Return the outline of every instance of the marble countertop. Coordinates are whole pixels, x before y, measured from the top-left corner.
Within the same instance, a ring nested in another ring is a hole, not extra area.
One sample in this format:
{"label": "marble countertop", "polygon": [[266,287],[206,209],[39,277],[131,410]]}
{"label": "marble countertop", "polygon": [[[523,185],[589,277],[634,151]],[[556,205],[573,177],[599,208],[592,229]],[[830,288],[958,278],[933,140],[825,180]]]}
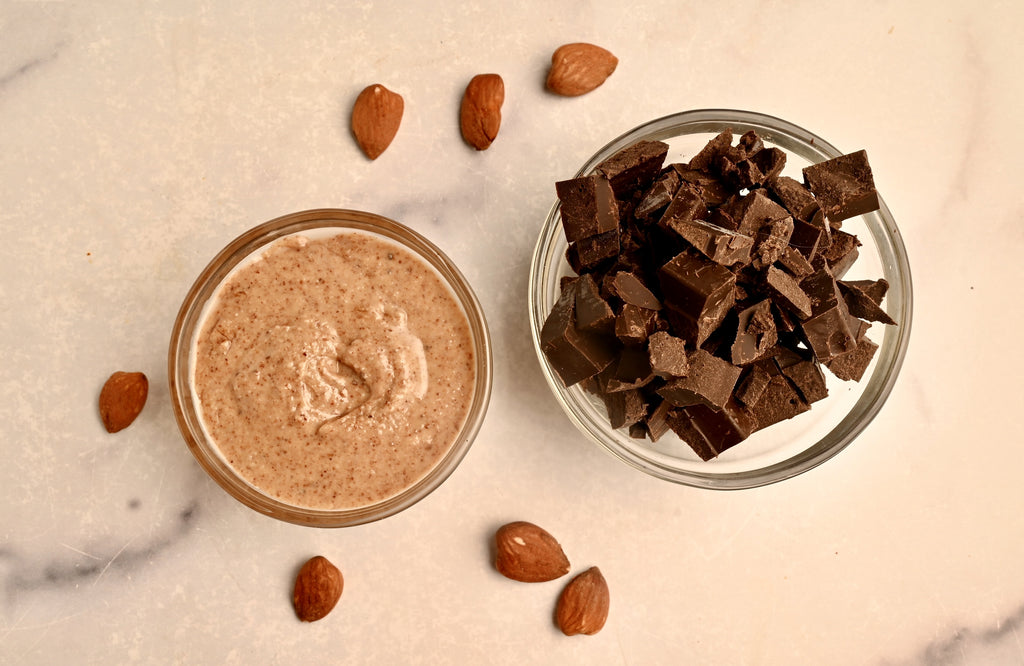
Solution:
{"label": "marble countertop", "polygon": [[[161,3],[0,2],[0,359],[0,664],[104,663],[643,664],[1024,664],[1024,421],[1020,258],[1024,250],[1024,195],[1014,165],[1024,151],[1021,2],[785,2],[485,3],[234,3],[187,0]],[[878,186],[902,229],[914,274],[916,319],[902,375],[883,411],[853,445],[820,467],[780,484],[749,491],[717,492],[677,486],[635,472],[583,439],[552,401],[531,348],[526,310],[526,268],[554,188],[605,142],[643,121],[681,110],[712,107],[754,110],[791,120],[847,151],[868,149]],[[441,488],[416,506],[382,522],[338,530],[304,528],[267,519],[231,499],[200,470],[177,431],[168,397],[166,359],[170,327],[188,287],[213,255],[240,232],[280,214],[316,207],[360,208],[398,219],[429,237],[459,264],[484,304],[494,342],[494,383],[489,415],[469,456]],[[556,533],[577,570],[598,564],[609,581],[613,601],[608,625],[596,636],[565,638],[550,620],[560,583],[525,586],[502,579],[491,566],[489,539],[498,524],[529,519]],[[618,55],[620,67],[604,86],[584,97],[564,100],[544,92],[543,80],[553,48],[570,41],[594,41]],[[361,156],[347,128],[350,106],[362,87],[378,81],[405,96],[406,116],[393,146],[374,163]],[[508,89],[500,135],[487,152],[469,150],[458,135],[458,103],[467,80],[479,72],[500,72]],[[346,575],[345,593],[332,615],[316,624],[300,624],[289,605],[292,575],[314,553],[332,558]],[[118,369],[145,371],[151,381],[149,403],[131,428],[109,436],[98,419],[95,400],[106,376]]]}

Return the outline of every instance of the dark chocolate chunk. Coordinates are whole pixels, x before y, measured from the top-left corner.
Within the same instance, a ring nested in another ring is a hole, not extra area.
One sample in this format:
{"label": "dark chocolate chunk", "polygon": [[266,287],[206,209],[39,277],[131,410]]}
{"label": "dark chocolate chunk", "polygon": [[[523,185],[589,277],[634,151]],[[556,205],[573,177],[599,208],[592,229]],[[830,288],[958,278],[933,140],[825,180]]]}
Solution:
{"label": "dark chocolate chunk", "polygon": [[790,240],[794,227],[793,218],[788,216],[781,219],[774,220],[761,227],[754,240],[754,247],[752,261],[753,266],[758,269],[762,269],[777,261],[789,246]]}
{"label": "dark chocolate chunk", "polygon": [[793,417],[810,409],[810,405],[802,398],[786,377],[780,374],[770,379],[759,400],[754,404],[748,407],[748,412],[756,424],[756,429],[762,429]]}
{"label": "dark chocolate chunk", "polygon": [[708,171],[711,167],[718,159],[720,155],[731,149],[733,137],[731,129],[726,129],[708,142],[690,161],[688,165],[690,169],[702,171]]}
{"label": "dark chocolate chunk", "polygon": [[579,273],[590,271],[595,269],[603,263],[614,260],[619,253],[620,248],[619,241],[619,231],[617,229],[597,235],[584,238],[570,245],[567,251],[567,259],[572,267]]}
{"label": "dark chocolate chunk", "polygon": [[748,412],[733,400],[729,400],[721,410],[713,410],[703,405],[694,405],[681,410],[669,419],[669,427],[694,450],[701,459],[706,461],[715,457],[744,440],[755,430],[755,423]]}
{"label": "dark chocolate chunk", "polygon": [[674,170],[669,170],[661,175],[650,188],[646,191],[633,212],[634,217],[640,220],[645,220],[654,216],[667,207],[675,195],[680,185],[680,178],[678,172]]}
{"label": "dark chocolate chunk", "polygon": [[615,322],[615,335],[626,344],[642,344],[655,329],[656,317],[656,311],[626,303],[623,307]]}
{"label": "dark chocolate chunk", "polygon": [[797,219],[795,219],[793,232],[790,239],[790,246],[800,252],[806,260],[810,262],[817,257],[825,232],[819,227],[809,222]]}
{"label": "dark chocolate chunk", "polygon": [[696,404],[703,404],[716,409],[721,409],[730,398],[741,373],[741,369],[724,360],[712,355],[703,349],[697,349],[688,355],[688,372],[686,376],[673,378],[656,392],[674,406],[683,407]]}
{"label": "dark chocolate chunk", "polygon": [[[887,281],[884,288],[880,289],[876,286],[878,282],[885,282],[884,280],[876,281],[865,281],[845,282],[841,280],[837,282],[841,294],[845,300],[850,314],[859,318],[891,325],[896,323],[880,306],[882,297],[874,298],[880,290],[883,297],[888,286]],[[866,289],[860,285],[865,282],[870,286]]]}
{"label": "dark chocolate chunk", "polygon": [[643,420],[647,411],[647,404],[640,392],[634,389],[604,394],[602,397],[608,413],[610,424],[615,429],[633,425]]}
{"label": "dark chocolate chunk", "polygon": [[877,305],[880,305],[887,293],[890,285],[886,279],[882,278],[877,280],[863,280],[843,281],[841,288],[844,284],[847,287],[858,290]]}
{"label": "dark chocolate chunk", "polygon": [[556,191],[561,202],[560,209],[562,225],[567,241],[572,243],[578,240],[618,229],[619,217],[618,205],[610,183],[607,178],[599,174],[592,175],[556,183]]}
{"label": "dark chocolate chunk", "polygon": [[680,314],[689,325],[695,346],[701,345],[719,325],[735,302],[735,291],[736,277],[731,271],[692,251],[686,251],[678,255],[657,270],[665,304]]}
{"label": "dark chocolate chunk", "polygon": [[570,287],[563,292],[545,321],[541,333],[541,347],[553,368],[566,386],[571,386],[602,371],[613,361],[616,351],[613,343],[601,336],[578,331],[575,326],[575,289]]}
{"label": "dark chocolate chunk", "polygon": [[591,274],[585,272],[579,279],[576,285],[575,305],[576,325],[578,329],[593,331],[600,333],[613,333],[615,316],[614,312],[608,303],[601,295]]}
{"label": "dark chocolate chunk", "polygon": [[787,157],[785,153],[779,149],[774,147],[764,148],[748,158],[748,160],[754,163],[763,175],[763,180],[758,184],[775,182],[774,181],[785,167]]}
{"label": "dark chocolate chunk", "polygon": [[856,345],[854,334],[849,327],[849,314],[844,300],[839,293],[835,279],[827,269],[822,269],[801,281],[801,285],[812,301],[812,316],[801,322],[801,329],[806,340],[819,362],[824,363],[836,356],[852,350]]}
{"label": "dark chocolate chunk", "polygon": [[828,249],[820,255],[827,261],[831,273],[837,278],[842,277],[854,263],[859,255],[858,247],[862,244],[855,236],[842,230],[834,229],[831,235],[832,241]]}
{"label": "dark chocolate chunk", "polygon": [[825,362],[826,367],[838,378],[845,381],[860,381],[878,349],[878,345],[866,337],[862,337],[856,344],[855,348],[849,352],[837,355]]}
{"label": "dark chocolate chunk", "polygon": [[643,190],[649,187],[659,175],[670,147],[662,141],[640,141],[609,157],[598,165],[594,171],[607,177],[617,197],[621,199],[629,198],[628,193],[634,190]]}
{"label": "dark chocolate chunk", "polygon": [[826,216],[832,221],[837,222],[878,209],[879,201],[866,151],[862,150],[803,168],[803,173],[805,181],[821,206]]}
{"label": "dark chocolate chunk", "polygon": [[658,299],[643,283],[635,274],[619,270],[612,278],[610,286],[614,293],[625,303],[652,310],[658,310],[663,306]]}
{"label": "dark chocolate chunk", "polygon": [[697,192],[691,187],[684,184],[679,187],[674,197],[657,223],[664,229],[671,229],[676,225],[704,218],[707,213],[706,204]]}
{"label": "dark chocolate chunk", "polygon": [[805,402],[812,403],[825,398],[828,394],[825,377],[821,370],[819,365],[812,360],[803,360],[782,369],[782,373],[788,378],[801,395]]}
{"label": "dark chocolate chunk", "polygon": [[648,342],[649,365],[656,375],[666,378],[677,376],[685,376],[688,372],[688,362],[685,341],[664,331],[658,331],[650,335]]}
{"label": "dark chocolate chunk", "polygon": [[777,343],[777,332],[774,319],[771,310],[771,301],[766,299],[739,312],[736,337],[731,347],[731,358],[734,365],[746,365],[758,359],[767,353]]}
{"label": "dark chocolate chunk", "polygon": [[814,272],[812,264],[797,250],[790,245],[783,252],[777,262],[780,265],[790,274],[799,279],[807,276]]}
{"label": "dark chocolate chunk", "polygon": [[812,219],[820,207],[814,196],[802,183],[788,176],[779,176],[768,185],[768,189],[777,201],[791,214],[794,219],[806,222]]}
{"label": "dark chocolate chunk", "polygon": [[788,211],[770,198],[763,189],[757,189],[731,203],[727,212],[738,222],[738,231],[752,237],[756,235],[764,226],[770,226],[773,222],[792,217]]}
{"label": "dark chocolate chunk", "polygon": [[749,263],[754,240],[750,237],[720,226],[698,219],[694,219],[684,222],[673,220],[669,222],[670,229],[684,239],[704,255],[716,263],[725,266]]}
{"label": "dark chocolate chunk", "polygon": [[647,430],[652,442],[658,441],[663,435],[669,431],[669,426],[668,421],[674,409],[671,403],[661,399],[652,409],[650,405],[648,407],[648,414],[645,420]]}
{"label": "dark chocolate chunk", "polygon": [[780,269],[773,266],[768,268],[766,276],[767,284],[774,296],[775,303],[793,312],[801,319],[805,319],[811,316],[813,304],[807,293],[801,288],[801,284],[794,278]]}
{"label": "dark chocolate chunk", "polygon": [[779,370],[772,359],[754,363],[750,368],[741,378],[735,392],[735,397],[746,406],[753,406],[758,402],[764,393],[772,377],[778,374]]}
{"label": "dark chocolate chunk", "polygon": [[693,169],[681,164],[674,164],[673,167],[679,175],[681,181],[688,183],[708,206],[719,206],[729,199],[732,189],[715,176],[704,171]]}
{"label": "dark chocolate chunk", "polygon": [[646,349],[634,346],[624,348],[618,360],[614,365],[614,370],[605,385],[605,392],[615,392],[632,389],[638,389],[648,384],[654,377]]}

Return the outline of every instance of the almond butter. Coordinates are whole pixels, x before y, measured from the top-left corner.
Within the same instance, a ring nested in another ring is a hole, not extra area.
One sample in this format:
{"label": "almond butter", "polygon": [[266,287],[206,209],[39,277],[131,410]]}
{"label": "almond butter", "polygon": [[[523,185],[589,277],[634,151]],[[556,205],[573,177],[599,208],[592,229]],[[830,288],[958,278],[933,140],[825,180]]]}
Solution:
{"label": "almond butter", "polygon": [[546,83],[547,90],[565,96],[578,96],[589,92],[600,86],[616,69],[619,60],[612,53],[596,45],[585,43],[571,43],[560,46],[553,54],[552,60]]}
{"label": "almond butter", "polygon": [[138,372],[127,372],[119,371],[112,374],[105,383],[100,392],[98,404],[101,419],[108,433],[115,433],[129,426],[141,412],[146,402],[148,394],[148,380],[145,374]]}
{"label": "almond butter", "polygon": [[495,562],[496,569],[507,578],[522,582],[543,582],[553,580],[567,574],[570,568],[569,561],[559,543],[550,533],[534,524],[522,520],[504,525],[495,534],[496,553]]}
{"label": "almond butter", "polygon": [[311,558],[301,567],[295,581],[293,596],[293,605],[298,618],[304,622],[313,622],[321,619],[333,610],[342,594],[344,582],[340,570],[324,557],[319,555]]}
{"label": "almond butter", "polygon": [[610,607],[610,595],[607,583],[603,575],[597,567],[592,567],[570,580],[563,590],[557,602],[555,614],[556,623],[563,633],[568,636],[580,634],[591,635],[600,631],[606,623]]}
{"label": "almond butter", "polygon": [[367,87],[359,94],[354,104],[351,117],[351,126],[352,132],[360,148],[369,159],[374,160],[386,150],[396,135],[400,126],[404,110],[404,101],[401,95],[391,91],[378,83]]}
{"label": "almond butter", "polygon": [[464,140],[477,150],[486,150],[496,138],[501,124],[501,109],[505,96],[504,82],[500,75],[491,73],[474,76],[465,89],[460,108],[460,128]]}

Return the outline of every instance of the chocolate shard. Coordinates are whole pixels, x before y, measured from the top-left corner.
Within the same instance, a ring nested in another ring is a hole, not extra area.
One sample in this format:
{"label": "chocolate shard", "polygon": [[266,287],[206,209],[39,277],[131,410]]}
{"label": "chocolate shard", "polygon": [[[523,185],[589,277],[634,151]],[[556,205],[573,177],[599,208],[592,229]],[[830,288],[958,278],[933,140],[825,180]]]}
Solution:
{"label": "chocolate shard", "polygon": [[808,403],[814,403],[828,396],[826,381],[819,365],[812,360],[803,360],[782,369],[782,373],[788,378],[800,394],[804,401]]}
{"label": "chocolate shard", "polygon": [[772,377],[780,373],[772,358],[753,363],[741,378],[734,393],[735,398],[748,407],[755,405],[763,395]]}
{"label": "chocolate shard", "polygon": [[560,202],[560,211],[563,230],[568,242],[572,243],[588,237],[616,230],[620,222],[618,205],[610,181],[601,174],[586,176],[556,183],[556,191]]}
{"label": "chocolate shard", "polygon": [[698,219],[704,218],[707,214],[707,206],[696,190],[688,185],[683,184],[678,189],[675,195],[658,221],[658,225],[664,229],[672,229],[676,225],[683,224]]}
{"label": "chocolate shard", "polygon": [[649,364],[653,373],[660,377],[667,378],[688,375],[688,361],[685,341],[665,331],[658,331],[649,336],[648,343]]}
{"label": "chocolate shard", "polygon": [[658,299],[634,273],[623,271],[614,273],[610,285],[612,290],[624,303],[651,310],[661,310],[662,304]]}
{"label": "chocolate shard", "polygon": [[762,269],[776,262],[789,246],[791,236],[794,229],[793,218],[788,216],[781,219],[774,220],[761,227],[754,240],[752,263],[755,268]]}
{"label": "chocolate shard", "polygon": [[600,293],[597,285],[591,274],[587,273],[580,276],[576,285],[575,304],[576,326],[579,330],[608,334],[613,334],[615,314],[605,298]]}
{"label": "chocolate shard", "polygon": [[582,273],[595,270],[602,265],[615,259],[618,255],[620,250],[619,237],[619,232],[617,228],[611,231],[597,235],[584,238],[568,246],[566,257],[571,267],[578,273]]}
{"label": "chocolate shard", "polygon": [[781,266],[791,275],[798,279],[805,277],[814,272],[812,264],[797,250],[790,245],[782,253],[777,262]]}
{"label": "chocolate shard", "polygon": [[[870,321],[874,321],[890,325],[896,324],[895,320],[886,313],[880,306],[881,298],[874,299],[879,290],[876,281],[867,281],[845,282],[841,280],[837,282],[841,294],[846,302],[849,313],[856,317]],[[860,286],[862,282],[867,282],[870,286],[866,289]],[[883,295],[888,286],[887,282],[884,288],[880,290]]]}
{"label": "chocolate shard", "polygon": [[669,222],[670,229],[681,237],[697,250],[716,263],[725,266],[749,263],[754,240],[750,237],[720,226],[698,219],[694,219],[684,222],[673,220]]}
{"label": "chocolate shard", "polygon": [[762,357],[775,346],[777,339],[777,332],[774,318],[771,311],[771,301],[766,299],[739,312],[736,336],[731,347],[731,355],[732,363],[737,366],[749,364]]}
{"label": "chocolate shard", "polygon": [[617,197],[628,198],[628,193],[634,190],[642,190],[648,188],[660,174],[669,148],[668,144],[658,141],[640,141],[609,157],[598,165],[594,171],[607,177]]}
{"label": "chocolate shard", "polygon": [[712,355],[703,349],[697,349],[688,355],[688,372],[686,376],[673,378],[656,392],[666,400],[679,408],[697,404],[703,404],[715,409],[722,409],[732,394],[741,373],[741,369],[722,359]]}
{"label": "chocolate shard", "polygon": [[873,301],[876,305],[880,305],[887,293],[889,288],[889,282],[883,278],[876,280],[863,280],[843,281],[841,287],[844,285],[849,288],[855,289],[861,292],[868,298]]}
{"label": "chocolate shard", "polygon": [[845,274],[857,259],[859,255],[858,248],[861,244],[857,237],[839,229],[832,231],[832,241],[828,249],[821,254],[828,264],[830,271],[835,277],[840,278]]}
{"label": "chocolate shard", "polygon": [[799,394],[786,377],[780,374],[771,378],[758,401],[747,409],[756,424],[756,428],[760,430],[808,411],[811,407]]}
{"label": "chocolate shard", "polygon": [[862,150],[803,168],[803,174],[806,184],[820,204],[826,216],[836,222],[879,209],[879,201],[866,151]]}
{"label": "chocolate shard", "polygon": [[648,408],[648,414],[645,420],[647,430],[652,442],[656,442],[665,434],[669,431],[669,419],[674,409],[672,404],[667,401],[659,399],[656,403],[649,403]]}
{"label": "chocolate shard", "polygon": [[730,400],[721,410],[713,410],[703,405],[694,405],[681,410],[669,419],[669,426],[681,439],[687,443],[702,460],[709,461],[744,440],[755,430],[755,424],[749,413],[734,400]]}
{"label": "chocolate shard", "polygon": [[796,220],[807,222],[811,220],[820,207],[814,196],[802,183],[788,176],[779,176],[768,185],[768,190],[773,196],[791,215]]}
{"label": "chocolate shard", "polygon": [[656,321],[656,311],[626,303],[623,307],[615,322],[615,334],[623,343],[630,345],[638,345],[643,344],[655,329]]}
{"label": "chocolate shard", "polygon": [[643,420],[647,412],[647,404],[640,392],[634,389],[611,393],[607,393],[602,396],[609,417],[610,425],[615,429],[631,426]]}
{"label": "chocolate shard", "polygon": [[766,275],[766,281],[770,291],[773,295],[773,300],[784,309],[792,311],[801,319],[808,319],[813,314],[813,304],[807,293],[802,289],[801,285],[797,280],[778,268],[773,266],[768,268]]}
{"label": "chocolate shard", "polygon": [[729,206],[728,212],[738,223],[738,231],[752,237],[756,235],[763,227],[770,226],[773,222],[792,217],[788,211],[770,198],[763,189],[757,189],[739,198]]}
{"label": "chocolate shard", "polygon": [[770,184],[775,180],[784,168],[787,160],[786,153],[779,149],[774,147],[769,147],[758,151],[747,159],[754,163],[763,175],[763,179],[759,184]]}
{"label": "chocolate shard", "polygon": [[617,351],[613,342],[605,337],[578,331],[575,326],[575,288],[570,288],[563,291],[560,297],[546,319],[541,332],[541,347],[553,368],[566,386],[571,386],[585,379],[595,376],[611,364]]}
{"label": "chocolate shard", "polygon": [[618,359],[613,365],[614,370],[605,383],[605,392],[616,392],[641,388],[651,382],[654,377],[646,349],[639,347],[625,347]]}
{"label": "chocolate shard", "polygon": [[838,378],[845,381],[860,381],[878,349],[878,345],[865,336],[858,340],[854,349],[846,353],[837,355],[824,363],[827,368]]}
{"label": "chocolate shard", "polygon": [[801,329],[808,344],[819,362],[825,363],[834,357],[854,349],[857,343],[849,326],[849,314],[845,301],[840,294],[835,279],[827,269],[821,269],[803,280],[800,284],[812,301],[812,315],[801,322]]}
{"label": "chocolate shard", "polygon": [[681,180],[677,171],[673,170],[668,170],[659,177],[655,182],[643,195],[633,212],[634,217],[639,220],[646,220],[654,217],[669,205],[679,188]]}
{"label": "chocolate shard", "polygon": [[675,164],[671,166],[679,175],[681,181],[687,183],[701,198],[709,206],[720,206],[732,195],[732,189],[714,175],[702,170],[692,169],[685,165]]}
{"label": "chocolate shard", "polygon": [[725,129],[712,139],[695,155],[691,159],[688,165],[689,169],[700,171],[709,171],[711,167],[718,159],[718,158],[732,147],[733,134],[730,129]]}
{"label": "chocolate shard", "polygon": [[658,270],[658,276],[665,304],[682,316],[682,322],[689,329],[688,334],[692,335],[694,346],[702,345],[720,324],[735,302],[736,277],[731,271],[692,251],[685,251],[677,255]]}
{"label": "chocolate shard", "polygon": [[821,245],[823,236],[825,232],[818,226],[802,220],[794,219],[794,228],[790,238],[790,247],[800,252],[803,257],[809,262],[814,260],[817,256]]}

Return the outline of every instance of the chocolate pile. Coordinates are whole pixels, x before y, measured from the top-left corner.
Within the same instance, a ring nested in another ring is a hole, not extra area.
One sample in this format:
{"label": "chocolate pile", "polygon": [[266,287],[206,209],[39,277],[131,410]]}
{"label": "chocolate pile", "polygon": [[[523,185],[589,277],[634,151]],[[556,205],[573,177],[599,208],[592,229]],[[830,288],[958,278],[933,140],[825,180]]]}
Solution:
{"label": "chocolate pile", "polygon": [[543,351],[566,387],[578,383],[603,399],[613,428],[628,428],[631,436],[655,441],[672,429],[705,461],[715,457],[756,431],[801,413],[828,394],[822,365],[842,380],[859,380],[878,348],[866,335],[871,321],[895,324],[880,306],[888,287],[886,280],[847,281],[841,280],[858,256],[859,240],[840,228],[843,220],[878,208],[878,199],[866,153],[860,151],[805,168],[802,183],[780,174],[787,160],[784,151],[766,146],[752,130],[737,139],[728,129],[713,139],[686,164],[664,165],[669,145],[656,141],[640,141],[600,163],[591,175],[556,183],[569,264],[579,277],[563,277],[560,295],[540,333]]}

